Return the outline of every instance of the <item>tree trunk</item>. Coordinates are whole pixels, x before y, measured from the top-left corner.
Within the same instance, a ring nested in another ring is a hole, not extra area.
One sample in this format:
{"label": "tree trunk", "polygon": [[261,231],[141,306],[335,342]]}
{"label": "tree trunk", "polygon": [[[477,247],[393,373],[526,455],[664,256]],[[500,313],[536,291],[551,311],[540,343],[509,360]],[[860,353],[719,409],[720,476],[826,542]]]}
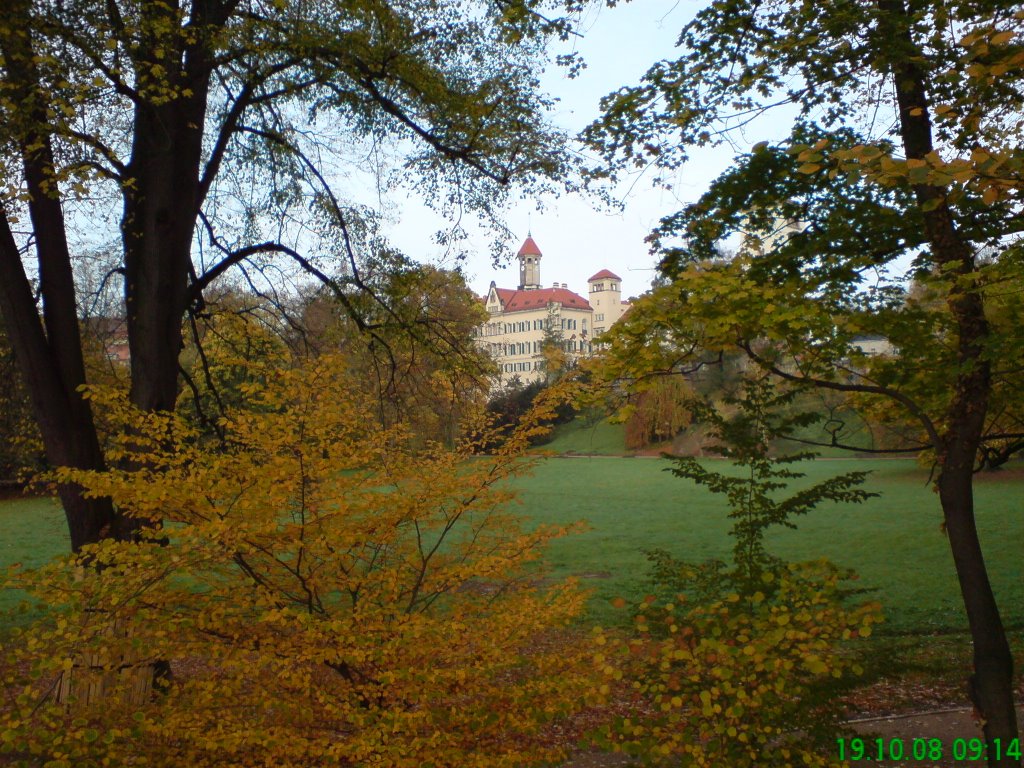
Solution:
{"label": "tree trunk", "polygon": [[[85,383],[84,375],[67,380],[62,377],[55,359],[57,353],[48,342],[5,214],[0,232],[0,306],[19,369],[29,395],[34,415],[40,430],[48,463],[52,466],[68,466],[80,469],[103,470],[104,463],[89,404],[77,390]],[[79,487],[72,485],[61,485],[58,490],[69,528],[72,550],[77,552],[83,545],[95,542],[110,534],[115,525],[116,515],[109,499],[90,499],[83,496]]]}
{"label": "tree trunk", "polygon": [[[957,229],[943,189],[929,183],[912,186],[921,209],[934,263],[949,282],[945,301],[956,326],[957,372],[955,389],[947,411],[941,445],[936,446],[940,468],[938,490],[974,647],[974,671],[968,683],[969,694],[984,723],[989,767],[1019,768],[1021,761],[1005,755],[1005,747],[1019,737],[1013,698],[1013,660],[989,579],[977,533],[973,500],[973,473],[980,446],[992,388],[991,364],[984,353],[989,333],[983,297],[970,277],[976,272],[974,252]],[[926,75],[920,64],[929,60],[924,50],[913,38],[913,18],[902,0],[880,0],[879,34],[886,38],[899,113],[899,130],[907,159],[924,159],[933,149]],[[994,747],[997,739],[1003,748]]]}
{"label": "tree trunk", "polygon": [[1013,659],[988,576],[975,524],[971,476],[972,468],[968,466],[966,472],[960,467],[944,467],[938,483],[945,522],[972,637],[974,671],[968,683],[968,691],[975,708],[982,718],[985,737],[989,745],[989,766],[1020,767],[1020,761],[1004,754],[1000,760],[995,759],[994,740],[1000,740],[1003,753],[1018,733],[1013,697]]}
{"label": "tree trunk", "polygon": [[[28,391],[50,465],[100,471],[105,466],[91,410],[79,389],[86,383],[74,284],[64,216],[57,186],[52,139],[47,129],[47,106],[41,101],[37,65],[28,34],[4,36],[2,53],[14,101],[22,106],[22,112],[9,128],[20,149],[39,272],[42,313],[41,318],[10,223],[8,212],[0,206],[0,306],[18,365]],[[59,488],[74,551],[113,533],[118,518],[109,499],[86,499],[77,486],[64,485]],[[30,29],[28,2],[19,0],[10,4],[8,22],[23,30]]]}
{"label": "tree trunk", "polygon": [[[181,327],[187,304],[193,240],[198,213],[203,131],[205,124],[211,65],[200,41],[177,51],[172,58],[182,63],[178,72],[170,77],[166,85],[182,94],[164,103],[140,101],[135,104],[132,153],[127,170],[132,186],[126,191],[122,232],[125,257],[125,293],[131,368],[131,402],[143,411],[174,410],[178,393],[178,358],[183,345]],[[146,8],[156,29],[177,23],[171,6],[154,5]],[[208,15],[225,13],[216,2],[196,6],[196,25],[222,22],[220,16],[211,20]],[[144,42],[143,51],[183,45],[183,39],[158,35]],[[140,78],[162,62],[144,52],[135,64]]]}

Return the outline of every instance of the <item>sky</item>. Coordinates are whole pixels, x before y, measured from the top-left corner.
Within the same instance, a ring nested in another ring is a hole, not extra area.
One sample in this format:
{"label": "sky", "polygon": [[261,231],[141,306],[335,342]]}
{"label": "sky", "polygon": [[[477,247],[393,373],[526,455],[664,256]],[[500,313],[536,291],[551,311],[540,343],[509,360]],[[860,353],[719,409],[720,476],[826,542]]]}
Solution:
{"label": "sky", "polygon": [[[518,283],[518,264],[513,257],[529,231],[542,252],[541,284],[567,283],[570,289],[586,296],[586,279],[605,267],[622,277],[623,297],[639,295],[650,287],[656,261],[644,239],[662,217],[697,199],[710,182],[726,168],[733,154],[732,149],[704,150],[681,171],[672,191],[653,190],[644,178],[619,193],[625,207],[621,213],[597,210],[591,202],[576,195],[541,200],[544,210],[537,211],[536,201],[522,201],[509,209],[506,221],[516,240],[507,244],[511,259],[503,270],[494,270],[485,233],[471,234],[469,248],[472,254],[462,267],[471,288],[482,296],[493,279],[501,287],[515,288]],[[571,49],[580,53],[587,65],[579,76],[570,80],[562,69],[551,65],[542,79],[543,88],[560,100],[550,117],[556,125],[574,135],[599,116],[599,98],[623,86],[635,84],[656,60],[675,57],[675,45],[680,29],[702,5],[693,1],[640,0],[610,8],[594,3],[580,26],[584,36],[551,47],[552,57]],[[445,266],[443,252],[424,235],[444,227],[444,220],[411,201],[400,206],[383,230],[391,242],[403,252]],[[759,140],[748,136],[751,144]]]}

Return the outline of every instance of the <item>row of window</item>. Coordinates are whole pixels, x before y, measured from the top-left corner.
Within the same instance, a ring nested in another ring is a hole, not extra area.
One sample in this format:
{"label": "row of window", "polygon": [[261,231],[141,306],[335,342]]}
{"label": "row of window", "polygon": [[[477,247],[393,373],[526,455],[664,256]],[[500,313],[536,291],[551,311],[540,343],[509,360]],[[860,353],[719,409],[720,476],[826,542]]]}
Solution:
{"label": "row of window", "polygon": [[543,364],[543,361],[536,361],[532,362],[506,363],[502,366],[503,372],[508,373],[521,372],[533,370],[540,370]]}
{"label": "row of window", "polygon": [[[548,320],[543,319],[537,319],[530,321],[522,321],[511,323],[489,323],[474,331],[474,336],[489,336],[531,331],[532,330],[546,330]],[[580,320],[564,318],[560,319],[555,318],[553,328],[564,330],[578,330],[587,331],[587,319]],[[598,317],[603,320],[603,315]]]}
{"label": "row of window", "polygon": [[[489,354],[499,357],[535,354],[541,354],[543,342],[535,341],[531,342],[500,344],[486,344]],[[569,352],[576,352],[590,355],[593,351],[593,346],[585,341],[568,340],[562,342],[564,349]]]}

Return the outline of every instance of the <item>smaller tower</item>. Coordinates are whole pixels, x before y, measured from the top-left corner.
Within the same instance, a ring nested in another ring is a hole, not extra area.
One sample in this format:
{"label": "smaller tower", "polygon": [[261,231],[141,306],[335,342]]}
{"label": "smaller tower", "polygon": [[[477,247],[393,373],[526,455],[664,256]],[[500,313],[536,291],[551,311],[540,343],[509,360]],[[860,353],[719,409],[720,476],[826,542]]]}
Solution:
{"label": "smaller tower", "polygon": [[535,290],[541,288],[540,275],[540,262],[542,254],[532,237],[530,233],[519,250],[517,257],[520,262],[520,275],[519,290]]}
{"label": "smaller tower", "polygon": [[625,312],[625,307],[621,300],[621,278],[609,270],[603,269],[588,279],[589,301],[594,311],[593,324],[593,332],[595,337],[600,335],[613,325]]}

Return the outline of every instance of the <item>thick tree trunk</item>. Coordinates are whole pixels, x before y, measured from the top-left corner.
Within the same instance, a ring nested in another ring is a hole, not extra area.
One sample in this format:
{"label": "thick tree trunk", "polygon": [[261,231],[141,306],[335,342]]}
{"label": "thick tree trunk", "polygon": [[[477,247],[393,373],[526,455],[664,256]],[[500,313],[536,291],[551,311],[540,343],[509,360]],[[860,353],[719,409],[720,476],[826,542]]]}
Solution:
{"label": "thick tree trunk", "polygon": [[[165,103],[138,102],[135,109],[132,152],[128,170],[132,188],[126,193],[122,232],[125,256],[125,293],[131,361],[131,402],[144,411],[173,410],[178,396],[178,358],[183,345],[181,326],[187,308],[192,246],[198,212],[203,129],[205,125],[210,69],[207,53],[198,43],[174,54],[182,64],[181,70],[166,85],[180,90],[182,95]],[[171,7],[155,6],[146,9],[156,19],[162,15],[164,24],[176,24]],[[206,14],[223,11],[216,2],[196,7],[199,23],[211,23]],[[155,38],[142,47],[156,50],[183,41]],[[146,60],[146,53],[136,64],[140,77],[146,77],[146,70],[162,62]]]}

